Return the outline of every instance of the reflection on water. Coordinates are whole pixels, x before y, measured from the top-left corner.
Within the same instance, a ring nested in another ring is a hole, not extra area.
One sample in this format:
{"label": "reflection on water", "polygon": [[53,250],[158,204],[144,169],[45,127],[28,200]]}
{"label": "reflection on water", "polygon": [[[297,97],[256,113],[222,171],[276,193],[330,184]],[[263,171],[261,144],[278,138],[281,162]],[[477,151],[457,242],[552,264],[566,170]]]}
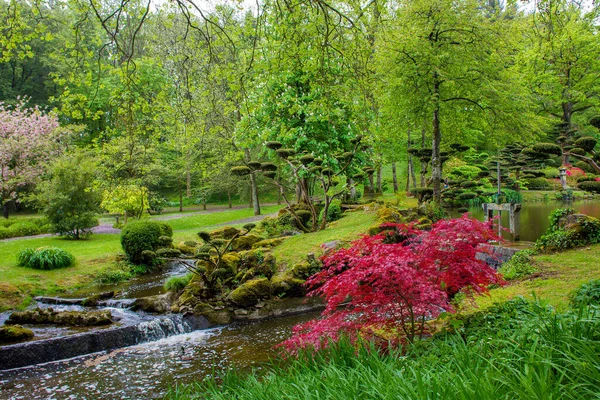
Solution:
{"label": "reflection on water", "polygon": [[272,347],[289,336],[293,325],[315,317],[317,312],[254,323],[235,324],[226,327],[183,334],[144,344],[74,359],[10,371],[0,372],[0,398],[21,399],[141,399],[162,397],[170,387],[197,381],[209,376],[218,375],[229,368],[244,369],[259,367],[275,354]]}
{"label": "reflection on water", "polygon": [[[600,201],[596,200],[586,200],[567,203],[557,201],[524,203],[520,212],[520,231],[521,241],[528,241],[533,242],[542,236],[549,226],[549,222],[548,218],[551,212],[558,208],[562,208],[569,207],[575,209],[577,212],[600,218]],[[469,210],[470,214],[476,219],[483,220],[484,216],[483,209],[480,207]],[[508,228],[509,224],[508,217],[508,212],[502,212],[502,226]],[[504,232],[502,236],[506,239],[510,239],[510,232]]]}

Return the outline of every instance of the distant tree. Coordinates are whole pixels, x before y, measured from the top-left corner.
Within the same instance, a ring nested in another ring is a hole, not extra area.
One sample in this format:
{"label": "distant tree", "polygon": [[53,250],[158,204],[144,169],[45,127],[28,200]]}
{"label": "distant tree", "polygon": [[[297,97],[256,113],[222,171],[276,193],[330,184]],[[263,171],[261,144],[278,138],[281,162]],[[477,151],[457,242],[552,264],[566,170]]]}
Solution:
{"label": "distant tree", "polygon": [[105,190],[102,196],[102,200],[101,207],[110,213],[118,213],[124,215],[124,223],[127,223],[128,216],[132,216],[138,219],[142,216],[143,212],[149,207],[148,196],[148,190],[146,187],[134,185],[120,185],[111,190]]}
{"label": "distant tree", "polygon": [[62,157],[52,166],[50,173],[50,179],[41,183],[39,192],[36,197],[44,214],[50,222],[55,233],[77,239],[88,236],[94,226],[99,225],[96,215],[100,210],[101,194],[94,186],[94,181],[97,171],[97,165],[89,154],[80,152]]}
{"label": "distant tree", "polygon": [[59,152],[57,129],[59,125],[57,117],[42,110],[37,107],[27,107],[25,100],[21,100],[17,105],[12,107],[0,102],[0,197],[3,207],[3,214],[6,219],[9,215],[9,205],[13,202],[19,202],[20,190],[27,186],[34,184],[45,171],[46,163]]}

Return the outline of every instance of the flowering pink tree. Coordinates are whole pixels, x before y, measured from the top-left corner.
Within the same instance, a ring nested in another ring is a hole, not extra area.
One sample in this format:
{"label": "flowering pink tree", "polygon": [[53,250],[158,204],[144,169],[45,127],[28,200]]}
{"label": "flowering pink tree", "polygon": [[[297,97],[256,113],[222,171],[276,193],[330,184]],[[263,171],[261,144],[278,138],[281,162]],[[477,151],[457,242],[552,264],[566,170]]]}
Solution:
{"label": "flowering pink tree", "polygon": [[8,218],[9,203],[19,201],[19,191],[24,187],[35,183],[37,179],[44,171],[45,167],[51,156],[58,152],[58,136],[56,133],[59,125],[57,117],[41,110],[36,106],[32,108],[27,107],[24,100],[20,100],[16,106],[10,106],[0,102],[0,192],[4,218]]}
{"label": "flowering pink tree", "polygon": [[326,308],[321,318],[295,327],[293,336],[281,345],[293,353],[301,348],[320,348],[338,340],[341,334],[353,339],[366,336],[377,330],[397,331],[403,340],[411,341],[425,333],[427,329],[426,321],[437,317],[441,312],[453,312],[451,300],[459,291],[468,295],[487,291],[488,284],[502,284],[502,278],[490,266],[476,257],[477,252],[487,251],[479,245],[498,238],[488,224],[464,216],[458,219],[438,221],[429,231],[416,229],[413,224],[406,225],[388,224],[389,230],[374,236],[366,236],[354,242],[350,248],[342,249],[323,258],[324,269],[307,280],[310,290],[309,294],[324,297]]}

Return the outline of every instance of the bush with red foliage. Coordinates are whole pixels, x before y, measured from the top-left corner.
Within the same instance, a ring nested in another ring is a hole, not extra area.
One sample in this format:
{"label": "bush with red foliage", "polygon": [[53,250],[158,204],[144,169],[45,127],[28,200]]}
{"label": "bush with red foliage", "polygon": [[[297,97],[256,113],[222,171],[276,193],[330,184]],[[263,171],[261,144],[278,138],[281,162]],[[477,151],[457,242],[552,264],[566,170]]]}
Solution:
{"label": "bush with red foliage", "polygon": [[437,317],[441,312],[454,312],[450,301],[459,291],[469,295],[486,292],[489,284],[503,284],[502,280],[495,270],[476,257],[476,253],[486,251],[478,245],[499,239],[488,224],[464,216],[457,219],[437,221],[429,231],[416,229],[414,224],[386,224],[387,230],[375,236],[365,236],[354,242],[349,249],[342,249],[323,257],[324,269],[307,280],[310,295],[324,297],[326,308],[321,318],[296,326],[292,337],[280,345],[292,353],[304,347],[318,349],[338,340],[342,334],[353,340],[380,329],[397,329],[404,340],[410,341],[426,333],[426,321]]}

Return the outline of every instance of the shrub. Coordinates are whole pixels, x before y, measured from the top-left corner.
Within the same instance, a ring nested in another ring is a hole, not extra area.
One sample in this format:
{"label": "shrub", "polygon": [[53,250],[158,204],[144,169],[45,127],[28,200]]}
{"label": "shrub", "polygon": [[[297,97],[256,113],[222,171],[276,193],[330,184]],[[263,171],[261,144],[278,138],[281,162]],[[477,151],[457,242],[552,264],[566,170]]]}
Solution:
{"label": "shrub", "polygon": [[27,248],[18,253],[17,257],[19,266],[35,269],[48,270],[69,267],[75,262],[74,256],[65,250],[55,247],[42,247],[37,249]]}
{"label": "shrub", "polygon": [[533,265],[531,256],[535,253],[531,250],[522,250],[513,255],[511,259],[505,263],[500,267],[499,271],[503,276],[507,280],[512,280],[520,278],[531,275],[532,273],[536,272],[536,268]]}
{"label": "shrub", "polygon": [[578,188],[585,191],[590,192],[596,193],[600,193],[600,182],[592,181],[588,181],[586,182],[582,182],[578,184]]}
{"label": "shrub", "polygon": [[592,305],[596,306],[600,306],[600,280],[592,280],[584,284],[574,292],[571,296],[571,304],[574,308],[578,308],[585,305],[585,306]]}
{"label": "shrub", "polygon": [[583,136],[585,137],[581,137],[575,141],[575,145],[580,148],[584,150],[586,152],[591,152],[594,148],[596,146],[597,140],[596,138],[589,136]]}
{"label": "shrub", "polygon": [[584,161],[579,161],[574,164],[577,168],[578,168],[582,170],[587,173],[594,173],[595,170],[586,162]]}
{"label": "shrub", "polygon": [[433,197],[433,190],[432,188],[424,187],[415,187],[417,188],[413,188],[409,191],[417,198],[419,204],[421,204],[429,200]]}
{"label": "shrub", "polygon": [[561,147],[553,143],[537,143],[532,146],[532,148],[534,152],[539,154],[539,153],[547,155],[552,155],[559,156],[563,153]]}
{"label": "shrub", "polygon": [[191,280],[194,275],[190,273],[182,276],[172,276],[165,282],[164,286],[165,290],[177,293],[183,290],[188,284]]}
{"label": "shrub", "polygon": [[552,189],[552,185],[545,178],[541,177],[534,177],[536,178],[531,178],[527,179],[527,188],[531,190],[533,189],[538,190],[547,190]]}
{"label": "shrub", "polygon": [[295,335],[284,343],[285,347],[292,351],[307,347],[321,348],[337,341],[341,335],[348,335],[355,341],[364,330],[375,326],[379,329],[391,328],[404,333],[404,338],[409,341],[423,335],[427,328],[425,321],[436,317],[443,311],[452,312],[451,301],[456,294],[462,291],[469,294],[485,292],[489,283],[501,284],[502,280],[492,268],[476,257],[479,245],[493,239],[498,239],[489,225],[466,217],[452,220],[441,220],[435,223],[429,231],[416,229],[411,225],[387,224],[388,231],[374,236],[366,236],[354,242],[350,248],[337,250],[325,256],[323,270],[310,278],[307,283],[312,295],[323,297],[327,305],[322,318],[294,327]]}
{"label": "shrub", "polygon": [[131,266],[126,262],[118,262],[106,269],[98,273],[95,278],[96,281],[103,284],[113,284],[125,281],[131,278],[133,274]]}
{"label": "shrub", "polygon": [[40,230],[38,226],[32,222],[23,221],[25,222],[17,222],[11,225],[9,229],[11,237],[31,236],[39,234]]}
{"label": "shrub", "polygon": [[161,236],[165,236],[172,237],[172,229],[168,224],[157,221],[138,221],[126,225],[121,234],[121,245],[131,263],[138,264],[148,264],[147,257],[143,257],[143,251],[156,251],[165,240],[161,240]]}
{"label": "shrub", "polygon": [[448,177],[452,179],[463,180],[471,180],[477,177],[482,170],[479,166],[466,165],[455,167],[450,169],[448,173]]}

